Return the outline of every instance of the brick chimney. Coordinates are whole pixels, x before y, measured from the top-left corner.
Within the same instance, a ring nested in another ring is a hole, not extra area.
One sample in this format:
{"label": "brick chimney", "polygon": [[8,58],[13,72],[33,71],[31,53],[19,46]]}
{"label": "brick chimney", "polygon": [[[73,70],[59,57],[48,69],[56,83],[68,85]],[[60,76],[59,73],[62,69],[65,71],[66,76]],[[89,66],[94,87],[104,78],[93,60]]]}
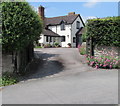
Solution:
{"label": "brick chimney", "polygon": [[44,12],[44,7],[43,6],[39,6],[38,9],[38,13],[42,20],[44,20],[45,17]]}
{"label": "brick chimney", "polygon": [[75,15],[75,12],[69,12],[68,15]]}

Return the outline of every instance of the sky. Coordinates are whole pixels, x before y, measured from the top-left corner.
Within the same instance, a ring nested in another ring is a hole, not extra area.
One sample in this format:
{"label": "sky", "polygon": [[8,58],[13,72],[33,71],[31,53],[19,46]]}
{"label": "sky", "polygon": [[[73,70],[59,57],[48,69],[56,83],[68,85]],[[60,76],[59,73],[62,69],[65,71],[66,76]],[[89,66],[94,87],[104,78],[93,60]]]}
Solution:
{"label": "sky", "polygon": [[38,7],[41,5],[45,7],[45,16],[47,17],[51,17],[62,16],[66,15],[70,12],[75,12],[76,14],[80,14],[82,17],[84,21],[89,18],[95,18],[93,17],[102,18],[110,16],[118,16],[118,2],[29,2],[29,3],[37,12]]}

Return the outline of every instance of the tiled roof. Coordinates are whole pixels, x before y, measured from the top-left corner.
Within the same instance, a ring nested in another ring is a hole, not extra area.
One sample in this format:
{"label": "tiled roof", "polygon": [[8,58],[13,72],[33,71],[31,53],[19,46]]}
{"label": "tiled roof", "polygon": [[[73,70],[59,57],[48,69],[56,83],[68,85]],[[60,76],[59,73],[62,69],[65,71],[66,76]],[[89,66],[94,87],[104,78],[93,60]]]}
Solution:
{"label": "tiled roof", "polygon": [[50,18],[45,18],[45,25],[57,25],[61,23],[61,21],[63,21],[67,24],[69,24],[73,23],[73,22],[79,15],[80,14],[76,14],[72,15],[69,15],[56,17]]}
{"label": "tiled roof", "polygon": [[46,36],[59,37],[61,36],[59,35],[58,34],[54,32],[49,29],[43,29],[43,34]]}

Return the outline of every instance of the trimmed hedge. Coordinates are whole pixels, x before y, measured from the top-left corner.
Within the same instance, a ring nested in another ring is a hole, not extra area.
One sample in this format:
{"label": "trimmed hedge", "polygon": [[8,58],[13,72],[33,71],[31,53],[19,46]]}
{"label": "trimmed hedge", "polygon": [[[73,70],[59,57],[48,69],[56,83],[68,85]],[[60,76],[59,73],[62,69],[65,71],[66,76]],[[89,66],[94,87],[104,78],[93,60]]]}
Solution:
{"label": "trimmed hedge", "polygon": [[16,51],[21,50],[26,47],[32,42],[34,41],[39,37],[42,30],[42,21],[41,21],[39,16],[38,15],[31,7],[27,2],[2,2],[0,5],[1,7],[2,5],[2,44],[3,50],[8,51]]}
{"label": "trimmed hedge", "polygon": [[87,21],[87,30],[86,34],[87,38],[89,37],[93,37],[95,45],[97,44],[99,45],[114,46],[119,46],[120,48],[120,16],[116,17],[110,17],[101,19],[97,18],[99,19],[91,19]]}

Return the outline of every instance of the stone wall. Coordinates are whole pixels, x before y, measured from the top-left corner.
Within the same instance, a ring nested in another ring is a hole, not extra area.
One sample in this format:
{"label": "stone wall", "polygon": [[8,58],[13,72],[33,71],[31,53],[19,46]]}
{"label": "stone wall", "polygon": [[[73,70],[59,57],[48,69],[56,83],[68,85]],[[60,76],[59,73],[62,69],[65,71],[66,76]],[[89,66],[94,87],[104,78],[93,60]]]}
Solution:
{"label": "stone wall", "polygon": [[106,46],[96,46],[94,50],[94,56],[99,56],[103,54],[105,54],[111,56],[117,57],[120,56],[120,47]]}
{"label": "stone wall", "polygon": [[5,72],[14,72],[12,71],[17,72],[21,72],[22,73],[26,71],[26,68],[31,61],[33,60],[34,56],[33,45],[29,45],[29,46],[22,50],[17,52],[18,53],[12,53],[14,54],[10,53],[3,53],[2,56],[2,70],[3,74]]}
{"label": "stone wall", "polygon": [[2,72],[13,72],[14,68],[14,64],[12,62],[12,55],[8,54],[3,54],[2,57]]}
{"label": "stone wall", "polygon": [[0,78],[2,75],[2,51],[0,49]]}

